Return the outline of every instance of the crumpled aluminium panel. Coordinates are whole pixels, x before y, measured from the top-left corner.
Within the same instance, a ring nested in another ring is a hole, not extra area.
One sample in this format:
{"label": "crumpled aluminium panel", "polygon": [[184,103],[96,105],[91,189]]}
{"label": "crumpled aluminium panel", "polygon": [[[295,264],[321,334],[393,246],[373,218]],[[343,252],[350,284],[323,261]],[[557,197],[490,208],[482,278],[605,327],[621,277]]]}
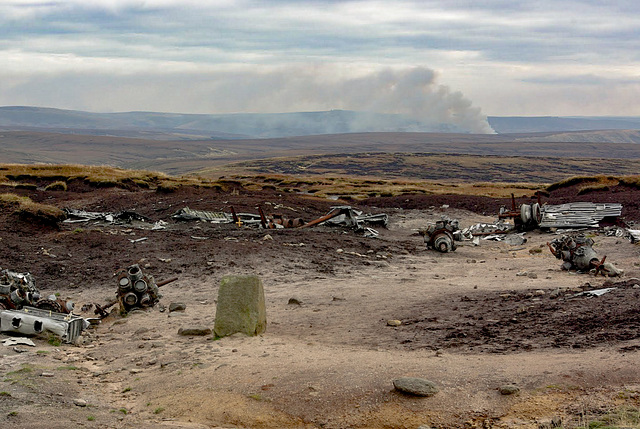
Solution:
{"label": "crumpled aluminium panel", "polygon": [[4,332],[17,333],[28,335],[35,335],[49,332],[58,336],[65,342],[72,343],[81,333],[85,327],[85,323],[84,319],[78,316],[43,310],[32,307],[25,307],[20,310],[4,310],[0,311],[0,331]]}

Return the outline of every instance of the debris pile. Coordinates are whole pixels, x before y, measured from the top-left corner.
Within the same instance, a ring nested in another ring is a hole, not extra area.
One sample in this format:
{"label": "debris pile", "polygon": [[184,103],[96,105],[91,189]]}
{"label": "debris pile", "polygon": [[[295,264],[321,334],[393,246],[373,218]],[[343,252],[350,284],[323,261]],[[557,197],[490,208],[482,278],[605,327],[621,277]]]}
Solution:
{"label": "debris pile", "polygon": [[456,249],[454,234],[459,231],[459,224],[457,219],[452,220],[444,216],[443,219],[434,223],[429,223],[426,228],[419,231],[420,235],[422,235],[427,246],[427,248],[433,249],[443,253],[447,253]]}
{"label": "debris pile", "polygon": [[640,230],[634,229],[630,229],[617,226],[611,226],[604,229],[606,236],[611,236],[622,237],[628,239],[632,243],[636,243],[640,242]]}
{"label": "debris pile", "polygon": [[73,310],[74,302],[62,300],[54,295],[42,298],[40,293],[35,284],[35,278],[29,273],[21,273],[15,272],[5,269],[0,272],[0,310],[14,310],[29,306],[39,308],[45,310],[68,314]]}
{"label": "debris pile", "polygon": [[499,219],[513,219],[515,229],[519,231],[529,231],[538,228],[541,220],[541,208],[540,197],[538,194],[538,202],[533,204],[523,204],[517,209],[514,194],[511,194],[512,201],[512,205],[510,210],[505,207],[501,207],[499,214]]}
{"label": "debris pile", "polygon": [[132,221],[151,222],[150,219],[135,212],[130,210],[125,210],[118,212],[92,212],[68,208],[63,209],[68,218],[63,223],[79,223],[91,221],[100,221],[110,223],[131,223]]}
{"label": "debris pile", "polygon": [[600,272],[604,275],[610,270],[604,264],[606,256],[600,259],[592,247],[594,243],[593,239],[587,237],[583,234],[579,234],[574,236],[564,235],[555,239],[551,242],[547,244],[551,252],[556,258],[565,261],[562,265],[562,270],[575,270],[581,272],[588,272],[595,269],[595,276]]}
{"label": "debris pile", "polygon": [[128,312],[136,308],[149,308],[157,304],[161,296],[159,289],[152,276],[144,274],[138,264],[134,264],[120,272],[117,277],[118,286],[117,293],[117,299],[123,312]]}
{"label": "debris pile", "polygon": [[540,228],[584,228],[589,227],[596,228],[601,226],[599,223],[608,218],[613,224],[616,218],[621,217],[622,208],[622,204],[616,203],[576,202],[558,205],[547,205],[543,206],[541,220],[539,224]]}

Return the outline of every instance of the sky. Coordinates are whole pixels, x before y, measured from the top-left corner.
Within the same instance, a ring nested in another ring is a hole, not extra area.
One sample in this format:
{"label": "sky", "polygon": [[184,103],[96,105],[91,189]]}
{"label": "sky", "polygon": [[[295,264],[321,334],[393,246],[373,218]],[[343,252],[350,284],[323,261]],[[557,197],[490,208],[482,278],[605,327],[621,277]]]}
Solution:
{"label": "sky", "polygon": [[633,0],[599,1],[536,0],[347,1],[329,0],[1,0],[0,5],[0,106],[27,105],[99,112],[148,111],[191,113],[281,112],[347,109],[434,116],[470,124],[470,131],[481,131],[483,118],[491,116],[640,116],[640,2]]}

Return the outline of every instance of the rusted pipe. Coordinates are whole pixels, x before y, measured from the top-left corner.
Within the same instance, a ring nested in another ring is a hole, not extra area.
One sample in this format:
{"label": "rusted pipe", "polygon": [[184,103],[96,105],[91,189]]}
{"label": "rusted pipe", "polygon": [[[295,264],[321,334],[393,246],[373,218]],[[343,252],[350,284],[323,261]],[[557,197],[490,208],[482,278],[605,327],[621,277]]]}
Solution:
{"label": "rusted pipe", "polygon": [[299,227],[300,228],[304,228],[314,226],[321,223],[336,217],[341,214],[340,210],[336,208],[334,208],[326,215],[314,220],[307,223]]}
{"label": "rusted pipe", "polygon": [[160,287],[178,280],[178,277],[173,277],[173,278],[156,283],[156,286]]}

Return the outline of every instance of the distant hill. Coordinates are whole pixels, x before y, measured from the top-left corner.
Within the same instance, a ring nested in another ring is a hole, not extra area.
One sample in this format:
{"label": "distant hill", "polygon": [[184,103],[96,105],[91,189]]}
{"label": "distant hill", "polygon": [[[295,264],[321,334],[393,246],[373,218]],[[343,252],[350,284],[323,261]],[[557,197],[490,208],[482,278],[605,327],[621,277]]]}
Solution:
{"label": "distant hill", "polygon": [[[33,131],[91,135],[113,136],[159,140],[218,140],[293,137],[299,136],[373,132],[463,133],[467,132],[453,125],[434,122],[426,118],[421,121],[402,115],[336,110],[329,111],[257,114],[248,113],[228,114],[191,114],[148,112],[98,113],[69,110],[23,106],[0,106],[0,130],[15,131]],[[503,117],[494,116],[486,118],[489,124],[498,134],[547,133],[599,130],[640,130],[640,117]],[[624,137],[618,142],[630,142]]]}
{"label": "distant hill", "polygon": [[554,117],[550,116],[532,117],[507,117],[489,116],[487,119],[490,125],[499,134],[512,133],[562,132],[567,131],[608,130],[640,130],[640,117]]}
{"label": "distant hill", "polygon": [[17,106],[0,107],[0,129],[11,131],[39,131],[72,134],[103,135],[162,140],[191,140],[249,138],[272,138],[298,136],[363,132],[466,132],[449,124],[428,124],[400,115],[384,114],[338,110],[319,112],[305,112],[266,114],[252,114],[246,113],[213,115],[146,112],[96,113],[48,108]]}

